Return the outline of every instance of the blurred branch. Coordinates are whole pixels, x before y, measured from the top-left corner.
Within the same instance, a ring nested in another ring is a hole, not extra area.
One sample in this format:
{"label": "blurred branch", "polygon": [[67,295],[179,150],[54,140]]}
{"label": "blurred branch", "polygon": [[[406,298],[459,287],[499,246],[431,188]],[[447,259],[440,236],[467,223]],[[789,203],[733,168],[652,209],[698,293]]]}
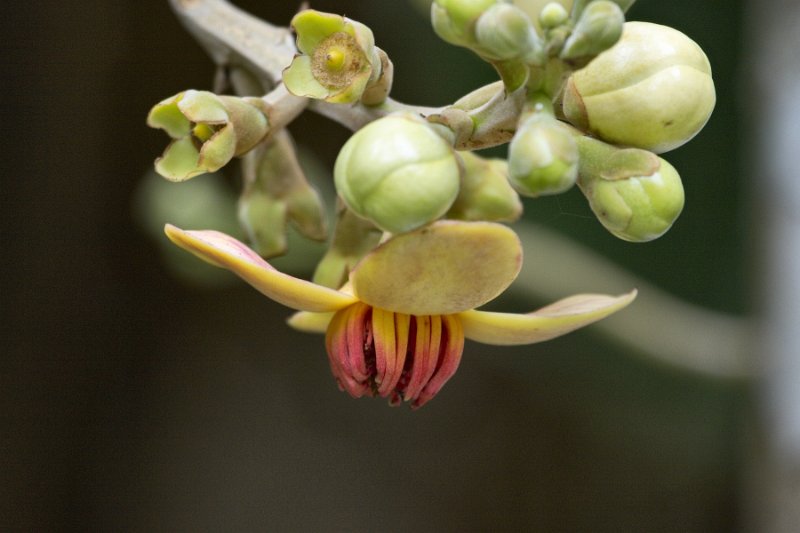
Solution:
{"label": "blurred branch", "polygon": [[797,151],[800,144],[800,55],[800,34],[796,31],[800,20],[800,4],[795,0],[773,0],[765,2],[750,0],[744,20],[750,23],[749,46],[748,103],[755,103],[755,121],[744,130],[754,132],[744,141],[758,150],[752,167],[756,205],[754,210],[764,243],[760,251],[761,317],[758,339],[761,350],[760,367],[759,414],[763,441],[752,470],[755,475],[751,496],[757,506],[752,531],[779,532],[800,532],[800,237],[800,182],[797,178]]}
{"label": "blurred branch", "polygon": [[751,377],[750,357],[753,326],[749,319],[731,316],[697,306],[673,296],[649,282],[637,277],[604,257],[579,244],[542,227],[529,223],[519,223],[514,226],[526,249],[547,258],[546,269],[532,261],[525,261],[521,273],[513,287],[545,300],[561,298],[564,294],[597,291],[613,293],[621,293],[636,287],[640,292],[635,302],[626,310],[597,323],[593,327],[643,355],[665,364],[717,379],[743,379]]}

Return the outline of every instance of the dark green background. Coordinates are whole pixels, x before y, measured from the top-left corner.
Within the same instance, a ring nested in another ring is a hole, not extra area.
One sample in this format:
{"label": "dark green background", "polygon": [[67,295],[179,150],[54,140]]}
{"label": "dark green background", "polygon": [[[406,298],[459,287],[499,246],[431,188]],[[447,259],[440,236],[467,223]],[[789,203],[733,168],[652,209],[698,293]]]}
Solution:
{"label": "dark green background", "polygon": [[[295,333],[282,325],[288,311],[240,283],[224,290],[197,290],[171,275],[160,260],[159,249],[134,223],[131,197],[167,138],[143,124],[150,106],[185,88],[210,88],[213,66],[163,2],[33,1],[2,7],[3,45],[2,301],[0,373],[0,528],[121,530],[642,531],[733,531],[742,526],[742,476],[750,393],[746,384],[715,382],[662,367],[612,344],[590,330],[532,347],[494,348],[468,343],[460,371],[435,401],[419,412],[389,408],[381,401],[353,400],[337,390],[329,371],[321,338]],[[578,192],[526,203],[527,217],[564,232],[686,300],[728,313],[745,314],[750,307],[751,224],[744,171],[750,155],[740,138],[746,100],[741,97],[743,34],[739,4],[728,0],[638,1],[629,18],[670,24],[691,36],[705,49],[713,67],[719,102],[709,125],[694,141],[667,156],[684,177],[688,206],[670,234],[648,245],[618,242],[597,224]],[[368,24],[396,66],[395,98],[438,106],[493,78],[492,72],[468,53],[437,41],[426,19],[404,1],[325,1],[311,7],[343,13]],[[330,166],[347,132],[314,116],[304,117],[292,126],[297,138]],[[276,23],[287,23],[296,8],[292,3],[241,1],[236,4]]]}

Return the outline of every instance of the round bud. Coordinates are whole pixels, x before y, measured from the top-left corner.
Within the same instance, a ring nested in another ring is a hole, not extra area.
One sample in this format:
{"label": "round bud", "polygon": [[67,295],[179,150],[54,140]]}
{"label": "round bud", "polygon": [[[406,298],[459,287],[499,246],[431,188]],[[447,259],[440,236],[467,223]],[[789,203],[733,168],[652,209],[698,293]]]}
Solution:
{"label": "round bud", "polygon": [[335,163],[334,176],[337,191],[348,207],[358,215],[371,221],[380,228],[391,233],[406,232],[431,222],[443,216],[453,203],[459,192],[460,170],[453,148],[422,119],[410,113],[398,113],[376,120],[356,132],[343,147]]}
{"label": "round bud", "polygon": [[468,46],[474,42],[474,27],[478,19],[485,11],[498,2],[498,0],[434,0],[431,6],[431,18],[434,31],[445,41],[460,46]]}
{"label": "round bud", "polygon": [[569,13],[565,7],[560,3],[551,1],[544,6],[541,11],[538,18],[541,27],[547,29],[554,28],[562,25],[569,19]]}
{"label": "round bud", "polygon": [[708,120],[715,104],[715,91],[708,59],[700,47],[683,33],[665,26],[643,22],[629,22],[624,24],[623,34],[616,45],[599,55],[583,69],[573,73],[566,85],[563,100],[563,113],[572,124],[610,143],[642,148],[658,153],[669,151],[687,142],[699,132]]}
{"label": "round bud", "polygon": [[610,180],[598,178],[587,180],[581,179],[581,187],[590,204],[591,208],[603,226],[620,239],[633,242],[645,242],[658,238],[668,230],[681,213],[684,203],[684,192],[679,174],[671,164],[660,158],[660,167],[650,176],[636,176],[622,179]]}
{"label": "round bud", "polygon": [[583,59],[587,61],[598,54],[612,47],[619,39],[623,31],[625,16],[618,4],[609,0],[593,0],[586,7],[581,14],[571,34],[565,43],[560,55],[563,59],[574,60]]}
{"label": "round bud", "polygon": [[525,121],[517,131],[509,146],[509,180],[513,187],[521,194],[532,197],[562,193],[573,186],[577,178],[579,157],[578,147],[572,135],[563,124],[550,115],[534,115]]}
{"label": "round bud", "polygon": [[489,59],[502,60],[514,59],[524,55],[531,49],[531,42],[534,37],[531,23],[527,16],[519,9],[509,4],[500,3],[493,6],[481,15],[477,22],[475,32],[478,46],[477,51]]}

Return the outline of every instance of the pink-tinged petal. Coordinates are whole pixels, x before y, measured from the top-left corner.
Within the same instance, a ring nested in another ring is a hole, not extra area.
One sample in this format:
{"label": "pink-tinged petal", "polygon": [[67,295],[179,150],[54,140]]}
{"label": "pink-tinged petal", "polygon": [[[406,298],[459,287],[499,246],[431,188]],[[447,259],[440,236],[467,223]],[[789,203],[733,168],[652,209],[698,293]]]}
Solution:
{"label": "pink-tinged petal", "polygon": [[495,297],[508,287],[516,277],[521,266],[522,250],[519,240],[512,230],[497,223],[441,221],[416,231],[397,235],[372,251],[355,267],[350,277],[355,295],[372,306],[396,312],[420,316],[453,314],[482,305]]}
{"label": "pink-tinged petal", "polygon": [[440,350],[440,345],[442,337],[441,316],[435,315],[431,316],[416,316],[417,331],[413,363],[409,382],[404,392],[404,400],[409,401],[416,401],[423,388],[428,382],[435,371]]}
{"label": "pink-tinged petal", "polygon": [[172,242],[213,265],[229,269],[268,297],[279,303],[298,310],[318,312],[327,312],[339,310],[357,301],[354,296],[287,275],[275,269],[245,245],[232,237],[213,230],[195,231],[186,231],[171,225],[166,225],[165,232]]}
{"label": "pink-tinged petal", "polygon": [[287,320],[287,324],[294,329],[306,333],[325,333],[333,317],[334,312],[321,313],[315,312],[300,311],[295,313]]}
{"label": "pink-tinged petal", "polygon": [[352,308],[345,308],[334,315],[326,336],[326,347],[332,372],[335,377],[340,389],[345,391],[355,398],[359,398],[368,393],[370,386],[366,383],[357,381],[352,375],[348,368],[350,355],[350,343],[348,327],[348,322],[351,315]]}
{"label": "pink-tinged petal", "polygon": [[412,405],[412,409],[418,409],[432,399],[455,373],[459,365],[463,351],[465,339],[460,319],[454,315],[443,315],[442,320],[442,344],[437,365],[436,371]]}
{"label": "pink-tinged petal", "polygon": [[629,293],[615,297],[606,295],[590,294],[576,295],[559,301],[528,314],[517,314],[490,312],[471,310],[459,314],[466,338],[487,344],[502,345],[517,345],[535,343],[555,338],[595,322],[622,309],[631,303],[636,296],[636,289]]}

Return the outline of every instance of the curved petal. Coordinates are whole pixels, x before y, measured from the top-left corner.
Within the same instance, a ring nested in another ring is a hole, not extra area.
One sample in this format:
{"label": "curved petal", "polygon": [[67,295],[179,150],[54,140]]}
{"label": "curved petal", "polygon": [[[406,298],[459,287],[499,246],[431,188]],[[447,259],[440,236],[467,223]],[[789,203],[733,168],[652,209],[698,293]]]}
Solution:
{"label": "curved petal", "polygon": [[330,94],[330,90],[322,85],[314,76],[311,64],[312,60],[309,56],[299,55],[294,58],[292,62],[283,72],[283,81],[288,91],[294,95],[317,99],[324,99]]}
{"label": "curved petal", "polygon": [[355,295],[361,300],[373,306],[396,312],[414,315],[436,315],[453,314],[479,306],[494,298],[507,288],[516,277],[521,266],[522,250],[519,240],[512,230],[499,224],[484,222],[467,222],[441,221],[416,231],[397,235],[364,257],[352,272],[350,277]]}
{"label": "curved petal", "polygon": [[309,333],[325,333],[335,313],[333,312],[314,312],[300,311],[293,314],[287,321],[289,326],[299,331]]}
{"label": "curved petal", "polygon": [[221,124],[228,122],[230,116],[223,103],[217,95],[208,91],[200,91],[191,89],[184,92],[177,104],[180,110],[186,118],[196,123]]}
{"label": "curved petal", "polygon": [[227,164],[235,156],[236,142],[236,134],[232,124],[228,124],[212,135],[213,136],[203,144],[199,153],[198,165],[210,172],[215,172]]}
{"label": "curved petal", "polygon": [[177,95],[163,101],[153,107],[149,113],[147,119],[147,123],[150,127],[162,129],[171,137],[177,139],[181,138],[190,134],[191,130],[191,122],[181,112],[177,103],[180,95]]}
{"label": "curved petal", "polygon": [[348,27],[347,21],[343,16],[318,11],[310,9],[306,9],[297,14],[292,20],[291,25],[297,35],[297,46],[300,51],[305,54],[312,54],[319,43],[331,35],[338,32],[346,32],[351,34],[353,30]]}
{"label": "curved petal", "polygon": [[638,291],[634,290],[629,293],[615,297],[595,294],[585,294],[572,296],[528,314],[517,314],[490,312],[471,310],[459,314],[466,338],[487,344],[502,345],[517,345],[535,343],[551,339],[588,325],[624,308],[634,300]]}
{"label": "curved petal", "polygon": [[185,231],[168,224],[165,228],[165,232],[172,242],[213,265],[229,269],[271,299],[292,308],[305,311],[326,312],[339,310],[357,301],[353,296],[287,275],[275,269],[245,245],[232,237],[213,230],[197,231]]}
{"label": "curved petal", "polygon": [[186,137],[172,141],[166,148],[162,156],[155,160],[155,169],[158,174],[171,181],[178,182],[187,180],[207,172],[207,170],[199,165],[199,153],[191,138]]}

